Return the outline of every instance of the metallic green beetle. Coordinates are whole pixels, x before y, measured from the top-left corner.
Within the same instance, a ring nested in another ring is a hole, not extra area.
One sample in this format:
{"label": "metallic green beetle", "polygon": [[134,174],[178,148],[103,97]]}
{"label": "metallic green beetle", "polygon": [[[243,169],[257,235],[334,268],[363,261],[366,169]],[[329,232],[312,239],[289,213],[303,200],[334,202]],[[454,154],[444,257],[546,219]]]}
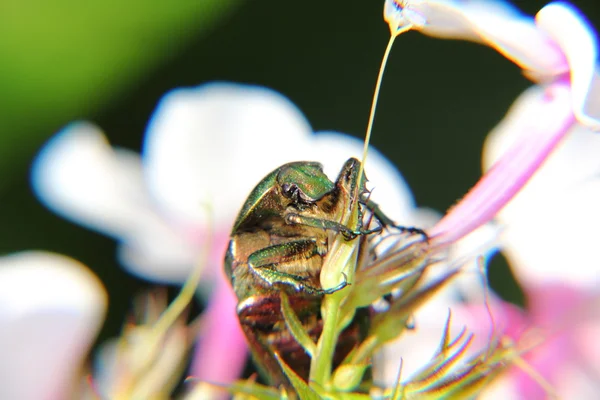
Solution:
{"label": "metallic green beetle", "polygon": [[[308,379],[310,359],[288,330],[280,310],[280,290],[286,290],[291,306],[311,338],[316,342],[322,331],[320,307],[324,295],[332,293],[346,286],[346,281],[334,288],[321,288],[320,275],[324,257],[328,253],[331,235],[341,234],[349,241],[357,236],[376,232],[391,221],[381,213],[376,205],[365,201],[365,178],[359,179],[360,162],[352,157],[344,165],[336,181],[332,182],[324,173],[320,164],[315,162],[296,162],[283,165],[266,176],[253,190],[239,213],[232,230],[230,243],[225,259],[225,273],[229,276],[238,299],[237,313],[243,330],[247,338],[256,364],[271,384],[291,388],[290,384],[274,356],[275,351],[301,378]],[[364,320],[369,314],[359,312],[354,320],[340,336],[333,363],[339,363],[360,341],[364,333]],[[381,225],[378,229],[362,230],[361,225],[354,230],[341,224],[342,217],[358,202],[369,208]]]}

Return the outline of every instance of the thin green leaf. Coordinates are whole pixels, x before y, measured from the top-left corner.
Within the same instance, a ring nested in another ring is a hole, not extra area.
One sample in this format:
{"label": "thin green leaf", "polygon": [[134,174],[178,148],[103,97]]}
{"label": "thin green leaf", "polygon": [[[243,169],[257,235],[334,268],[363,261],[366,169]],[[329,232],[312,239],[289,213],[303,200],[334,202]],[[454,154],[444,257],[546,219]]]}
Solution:
{"label": "thin green leaf", "polygon": [[281,396],[279,391],[275,388],[259,384],[252,381],[237,381],[229,385],[223,385],[211,384],[212,386],[223,387],[233,395],[236,396],[248,396],[264,400],[279,400]]}
{"label": "thin green leaf", "polygon": [[340,393],[335,396],[335,399],[344,400],[372,400],[371,396],[367,394],[357,393]]}
{"label": "thin green leaf", "polygon": [[300,399],[303,400],[321,400],[321,396],[315,391],[299,376],[291,369],[279,355],[280,354],[275,353],[275,356],[287,377],[290,381]]}
{"label": "thin green leaf", "polygon": [[280,291],[281,299],[281,311],[290,332],[296,340],[312,358],[316,352],[316,345],[312,340],[302,325],[295,312],[290,305],[288,295],[283,290]]}
{"label": "thin green leaf", "polygon": [[401,380],[403,364],[403,360],[401,358],[396,381],[396,383],[392,396],[392,400],[400,400],[404,399],[404,395],[405,389],[404,385],[402,385]]}

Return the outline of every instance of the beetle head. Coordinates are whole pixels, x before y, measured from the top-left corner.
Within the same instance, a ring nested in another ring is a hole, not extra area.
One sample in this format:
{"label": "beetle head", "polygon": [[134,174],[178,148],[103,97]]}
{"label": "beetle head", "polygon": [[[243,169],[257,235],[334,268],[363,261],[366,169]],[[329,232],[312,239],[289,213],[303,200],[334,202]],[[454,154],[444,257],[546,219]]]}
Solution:
{"label": "beetle head", "polygon": [[321,198],[333,189],[334,185],[325,174],[320,163],[312,162],[297,162],[288,164],[281,168],[276,181],[280,184],[281,194],[285,197],[291,200],[292,204],[308,204],[313,203]]}
{"label": "beetle head", "polygon": [[339,174],[335,185],[337,189],[343,191],[349,199],[353,199],[357,196],[361,196],[365,190],[365,184],[367,180],[363,170],[362,179],[358,179],[361,167],[361,162],[355,158],[351,158],[346,161]]}

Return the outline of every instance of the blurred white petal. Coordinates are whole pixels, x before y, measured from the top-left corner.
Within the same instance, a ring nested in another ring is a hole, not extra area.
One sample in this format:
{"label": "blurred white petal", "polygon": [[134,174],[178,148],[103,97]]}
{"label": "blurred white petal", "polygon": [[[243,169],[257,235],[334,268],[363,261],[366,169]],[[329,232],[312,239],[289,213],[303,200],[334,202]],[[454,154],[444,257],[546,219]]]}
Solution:
{"label": "blurred white petal", "polygon": [[198,261],[200,247],[163,224],[153,223],[144,224],[145,220],[141,223],[137,225],[123,238],[118,251],[118,257],[122,264],[131,272],[137,275],[153,281],[169,283],[183,282],[189,275],[192,266]]}
{"label": "blurred white petal", "polygon": [[67,257],[41,252],[28,252],[0,258],[0,398],[25,400],[56,399],[68,398],[71,388],[80,384],[76,379],[88,351],[101,325],[106,308],[106,293],[97,278],[81,264]]}
{"label": "blurred white petal", "polygon": [[483,400],[500,400],[515,399],[519,399],[519,394],[515,384],[513,380],[499,378],[493,380],[484,388],[482,392],[478,397],[478,399]]}
{"label": "blurred white petal", "polygon": [[[561,280],[573,284],[591,286],[596,285],[600,277],[598,266],[593,260],[597,257],[596,247],[597,227],[600,223],[600,165],[600,137],[589,130],[576,126],[572,130],[526,185],[499,214],[499,220],[507,226],[502,238],[505,253],[518,276],[524,283]],[[529,112],[545,95],[542,88],[536,87],[525,92],[515,103],[505,119],[488,137],[484,153],[484,167],[488,169],[503,152],[517,137],[524,119],[532,117]]]}
{"label": "blurred white petal", "polygon": [[598,226],[600,226],[600,180],[578,185],[555,196],[539,196],[538,205],[534,210],[523,210],[521,219],[515,220],[506,220],[507,228],[503,236],[504,253],[518,276],[523,283],[557,281],[584,287],[595,288],[600,281],[600,269],[598,263]]}
{"label": "blurred white petal", "polygon": [[[199,260],[203,243],[212,235],[214,245],[208,256],[210,265],[220,265],[233,220],[252,188],[272,170],[289,161],[324,161],[329,178],[334,179],[349,156],[362,156],[362,141],[340,134],[329,133],[313,134],[305,118],[289,100],[274,91],[254,86],[217,83],[189,89],[178,89],[164,97],[150,124],[145,141],[143,165],[136,153],[120,149],[112,149],[99,129],[88,123],[73,123],[51,140],[40,154],[33,167],[32,177],[34,190],[43,202],[59,214],[116,238],[120,243],[119,258],[131,272],[151,280],[175,282],[186,278],[192,265]],[[373,197],[391,217],[399,223],[409,224],[413,201],[409,190],[395,167],[373,149],[368,159],[366,173],[375,189]],[[206,212],[211,212],[210,227]]]}
{"label": "blurred white petal", "polygon": [[202,206],[210,203],[217,224],[224,223],[231,225],[237,211],[252,188],[268,173],[280,165],[298,158],[305,154],[304,147],[311,133],[310,126],[295,106],[282,96],[273,91],[258,87],[222,83],[205,85],[195,88],[174,90],[162,100],[151,122],[145,141],[143,154],[148,185],[154,196],[173,218],[192,224],[202,225],[206,223],[206,208]]}
{"label": "blurred white petal", "polygon": [[34,191],[47,206],[62,216],[124,242],[124,259],[131,272],[153,280],[181,281],[189,274],[189,261],[197,258],[196,237],[182,235],[180,230],[157,212],[143,180],[142,165],[139,155],[123,149],[113,149],[99,129],[90,123],[73,123],[49,141],[37,158],[32,168],[32,179]]}
{"label": "blurred white petal", "polygon": [[[140,182],[133,182],[128,179],[138,175],[124,171],[113,150],[100,130],[91,124],[79,122],[71,124],[49,141],[37,158],[32,168],[33,189],[40,199],[50,208],[61,215],[91,228],[113,236],[121,236],[139,213],[139,200],[143,200],[143,194],[133,193],[133,189],[140,189]],[[131,158],[127,158],[126,166],[138,168]]]}
{"label": "blurred white petal", "polygon": [[[494,48],[525,70],[541,77],[560,75],[568,70],[568,66],[560,49],[549,37],[535,26],[533,18],[522,14],[507,2],[490,0],[472,1],[440,0],[406,0],[405,9],[409,10],[411,15],[418,15],[423,22],[415,21],[415,17],[409,18],[416,29],[429,36],[451,39],[462,39],[486,44]],[[386,4],[387,10],[387,19],[392,18],[393,0],[388,0]]]}

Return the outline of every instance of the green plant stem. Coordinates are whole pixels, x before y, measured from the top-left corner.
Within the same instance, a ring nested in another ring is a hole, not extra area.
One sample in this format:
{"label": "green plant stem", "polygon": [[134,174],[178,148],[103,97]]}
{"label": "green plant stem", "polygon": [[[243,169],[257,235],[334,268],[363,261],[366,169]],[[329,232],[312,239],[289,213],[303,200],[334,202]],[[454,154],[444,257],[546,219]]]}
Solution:
{"label": "green plant stem", "polygon": [[[323,331],[318,341],[316,357],[311,361],[310,381],[313,381],[322,387],[328,388],[331,377],[333,359],[340,330],[341,305],[343,300],[347,297],[347,291],[352,288],[349,287],[325,297],[322,308],[322,315],[324,322]],[[349,271],[353,280],[358,247],[355,244],[339,241],[340,247],[333,252],[335,261],[343,264],[342,270]]]}
{"label": "green plant stem", "polygon": [[324,323],[323,331],[319,340],[317,347],[317,355],[314,360],[314,364],[311,368],[310,375],[310,380],[315,382],[324,387],[327,387],[331,377],[332,362],[335,351],[338,335],[337,323],[338,321],[341,301],[344,297],[336,293],[325,298],[323,307],[324,311],[323,315]]}

